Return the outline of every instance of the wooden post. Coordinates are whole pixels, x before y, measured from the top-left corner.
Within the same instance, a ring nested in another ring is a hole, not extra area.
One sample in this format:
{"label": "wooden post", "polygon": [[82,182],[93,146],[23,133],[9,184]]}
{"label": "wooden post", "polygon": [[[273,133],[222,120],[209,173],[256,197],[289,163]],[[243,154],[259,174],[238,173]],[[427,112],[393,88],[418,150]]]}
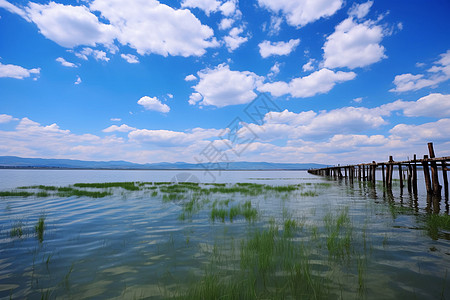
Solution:
{"label": "wooden post", "polygon": [[347,167],[344,167],[344,177],[347,177]]}
{"label": "wooden post", "polygon": [[366,179],[366,170],[365,165],[362,165],[362,180],[365,181]]}
{"label": "wooden post", "polygon": [[408,191],[411,195],[412,187],[412,167],[410,163],[408,163],[408,168],[407,185]]}
{"label": "wooden post", "polygon": [[358,165],[358,180],[361,181],[361,167],[362,166]]}
{"label": "wooden post", "polygon": [[424,174],[424,177],[426,186],[427,194],[431,194],[432,192],[432,188],[431,183],[429,170],[428,163],[426,160],[428,159],[428,155],[424,155],[424,161],[422,162]]}
{"label": "wooden post", "polygon": [[382,179],[384,188],[386,186],[385,175],[385,166],[386,165],[382,164]]}
{"label": "wooden post", "polygon": [[413,191],[414,195],[417,195],[417,171],[416,158],[416,154],[414,154],[414,158],[413,167],[412,179]]}
{"label": "wooden post", "polygon": [[448,199],[448,193],[449,195],[448,186],[447,169],[446,162],[444,161],[442,161],[442,168],[443,176],[444,186],[444,190],[445,198]]}
{"label": "wooden post", "polygon": [[372,182],[375,187],[376,181],[376,168],[377,166],[375,161],[371,162],[373,163],[372,168]]}
{"label": "wooden post", "polygon": [[[390,190],[392,187],[393,171],[393,164],[389,164],[388,167],[389,173],[387,177],[387,184]],[[391,156],[389,156],[389,162],[393,163],[393,157]]]}
{"label": "wooden post", "polygon": [[400,164],[398,165],[399,171],[398,169],[399,173],[400,183],[400,188],[402,194],[403,192],[403,178],[402,165]]}
{"label": "wooden post", "polygon": [[[432,181],[433,190],[433,194],[438,197],[441,197],[441,186],[439,185],[438,172],[437,165],[435,161],[431,161],[433,162],[430,162],[431,175]],[[430,158],[435,158],[435,155],[433,147],[433,143],[428,143],[428,147]]]}

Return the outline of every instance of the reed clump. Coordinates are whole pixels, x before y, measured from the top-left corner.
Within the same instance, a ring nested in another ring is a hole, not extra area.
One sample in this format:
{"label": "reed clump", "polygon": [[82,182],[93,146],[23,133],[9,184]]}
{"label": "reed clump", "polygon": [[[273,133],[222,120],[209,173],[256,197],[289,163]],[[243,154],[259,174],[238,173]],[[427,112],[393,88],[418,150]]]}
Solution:
{"label": "reed clump", "polygon": [[35,226],[35,232],[36,236],[40,243],[42,243],[44,239],[45,221],[45,215],[41,215],[38,220],[36,225]]}

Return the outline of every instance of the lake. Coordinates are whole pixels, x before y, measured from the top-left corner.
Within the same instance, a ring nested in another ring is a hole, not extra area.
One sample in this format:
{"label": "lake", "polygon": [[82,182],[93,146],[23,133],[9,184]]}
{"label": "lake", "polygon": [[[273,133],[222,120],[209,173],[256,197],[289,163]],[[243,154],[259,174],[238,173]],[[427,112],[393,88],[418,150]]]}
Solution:
{"label": "lake", "polygon": [[[335,181],[309,174],[305,171],[224,171],[211,174],[199,171],[32,170],[0,170],[0,225],[0,299],[32,298],[159,299],[214,299],[272,299],[276,298],[349,299],[450,298],[450,282],[447,275],[450,266],[450,224],[448,216],[448,202],[443,199],[438,204],[427,201],[423,180],[419,180],[419,193],[416,198],[405,189],[401,193],[395,180],[392,193],[383,189],[382,185],[355,181],[353,185],[344,180]],[[93,184],[112,182],[119,184]]]}

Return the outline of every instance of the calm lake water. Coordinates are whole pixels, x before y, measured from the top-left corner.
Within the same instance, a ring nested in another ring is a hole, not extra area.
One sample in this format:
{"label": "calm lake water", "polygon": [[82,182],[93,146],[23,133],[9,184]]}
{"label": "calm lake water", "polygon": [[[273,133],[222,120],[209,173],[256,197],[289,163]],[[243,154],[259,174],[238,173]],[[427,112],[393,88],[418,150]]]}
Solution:
{"label": "calm lake water", "polygon": [[[439,204],[428,203],[421,179],[417,198],[409,194],[406,187],[401,194],[395,183],[392,194],[383,190],[382,185],[372,186],[357,181],[352,185],[344,180],[334,181],[311,175],[304,171],[224,171],[213,176],[202,171],[111,171],[89,170],[0,170],[0,191],[25,191],[36,193],[43,190],[32,188],[15,190],[19,187],[40,185],[66,187],[78,183],[127,182],[145,182],[132,191],[119,187],[101,189],[90,187],[78,189],[90,192],[105,191],[111,194],[100,198],[73,195],[65,196],[49,190],[47,195],[22,197],[12,196],[0,197],[0,298],[121,299],[190,297],[194,295],[236,295],[250,284],[253,292],[248,298],[290,298],[399,299],[410,298],[429,299],[450,298],[450,230],[430,225],[429,212],[438,212],[440,216],[448,214],[448,203],[443,198]],[[155,185],[150,182],[181,182],[187,179],[201,184],[172,189],[174,184]],[[232,208],[250,207],[253,215],[247,218],[245,214],[230,218]],[[45,228],[41,241],[35,231],[39,218],[44,218]],[[212,217],[216,209],[229,214],[223,219]],[[264,238],[271,234],[269,244],[263,244]],[[270,248],[269,255],[261,249],[261,245]],[[212,185],[206,183],[225,183],[225,185]],[[247,186],[236,183],[256,183]],[[290,186],[284,190],[278,186]]]}

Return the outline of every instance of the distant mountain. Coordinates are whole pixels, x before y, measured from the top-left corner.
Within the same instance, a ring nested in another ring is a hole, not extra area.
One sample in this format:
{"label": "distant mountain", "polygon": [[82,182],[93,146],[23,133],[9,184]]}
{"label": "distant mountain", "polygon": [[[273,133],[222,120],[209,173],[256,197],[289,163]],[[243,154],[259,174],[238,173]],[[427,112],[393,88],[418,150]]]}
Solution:
{"label": "distant mountain", "polygon": [[[181,162],[171,163],[166,162],[146,164],[139,164],[123,161],[86,161],[66,159],[53,159],[31,158],[24,158],[12,156],[0,156],[0,168],[52,168],[75,169],[152,169],[154,170],[159,169],[163,170],[178,169],[188,169],[192,170],[201,169],[205,169],[204,165]],[[219,163],[218,165],[205,166],[214,169],[238,170],[304,170],[312,168],[321,168],[326,166],[321,164],[307,163],[279,163],[257,162],[231,162],[229,163]]]}

